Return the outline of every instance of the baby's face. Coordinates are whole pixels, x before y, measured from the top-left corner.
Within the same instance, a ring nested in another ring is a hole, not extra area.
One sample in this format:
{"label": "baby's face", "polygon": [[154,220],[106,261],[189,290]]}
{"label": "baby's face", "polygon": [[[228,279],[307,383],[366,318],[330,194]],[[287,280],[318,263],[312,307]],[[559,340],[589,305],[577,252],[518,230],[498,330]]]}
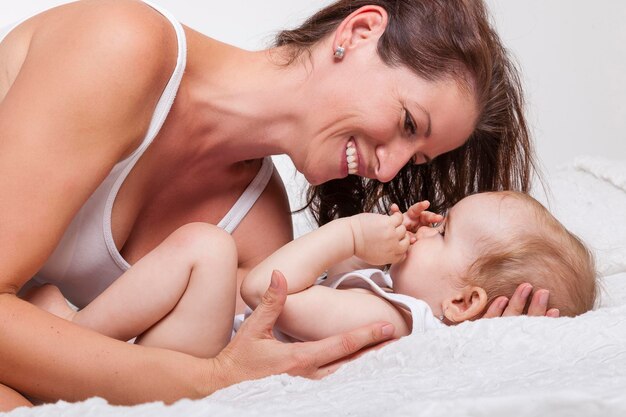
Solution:
{"label": "baby's face", "polygon": [[439,314],[441,302],[452,293],[464,287],[462,279],[468,269],[481,253],[481,249],[486,242],[496,242],[507,236],[516,225],[523,225],[528,216],[517,198],[504,197],[498,193],[482,193],[465,198],[451,208],[444,221],[437,227],[422,226],[416,233],[417,241],[410,247],[405,261],[392,265],[390,272],[394,283],[394,292],[405,294],[422,299],[430,305],[436,315]]}

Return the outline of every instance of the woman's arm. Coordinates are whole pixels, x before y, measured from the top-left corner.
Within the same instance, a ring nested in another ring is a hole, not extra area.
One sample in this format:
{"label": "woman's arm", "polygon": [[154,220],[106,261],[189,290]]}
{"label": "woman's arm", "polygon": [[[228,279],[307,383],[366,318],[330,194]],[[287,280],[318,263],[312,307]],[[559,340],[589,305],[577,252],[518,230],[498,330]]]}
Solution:
{"label": "woman's arm", "polygon": [[[196,358],[162,350],[137,348],[80,328],[44,312],[17,298],[15,293],[41,267],[56,245],[74,214],[107,174],[115,163],[133,150],[148,126],[151,112],[175,62],[175,40],[172,33],[157,30],[160,24],[149,14],[136,19],[133,25],[126,24],[139,12],[135,3],[123,3],[124,10],[103,5],[98,13],[86,13],[82,3],[38,18],[27,55],[13,84],[0,105],[0,253],[0,334],[0,381],[31,396],[45,400],[77,400],[98,394],[115,403],[131,403],[160,399],[172,401],[183,396],[197,396],[208,391],[209,362],[199,364]],[[153,52],[166,49],[172,53],[163,55]]]}
{"label": "woman's arm", "polygon": [[387,323],[376,323],[319,341],[302,344],[287,344],[276,341],[272,336],[272,328],[285,303],[286,295],[286,284],[283,278],[276,276],[255,312],[248,318],[231,343],[214,359],[202,359],[172,351],[127,344],[81,328],[63,319],[53,316],[10,294],[0,294],[0,348],[0,375],[3,383],[33,397],[46,401],[76,401],[99,395],[114,404],[133,404],[152,401],[163,401],[170,403],[182,398],[201,398],[221,388],[246,380],[261,378],[273,374],[287,373],[312,378],[320,378],[333,371],[352,354],[364,348],[389,339],[395,329]]}

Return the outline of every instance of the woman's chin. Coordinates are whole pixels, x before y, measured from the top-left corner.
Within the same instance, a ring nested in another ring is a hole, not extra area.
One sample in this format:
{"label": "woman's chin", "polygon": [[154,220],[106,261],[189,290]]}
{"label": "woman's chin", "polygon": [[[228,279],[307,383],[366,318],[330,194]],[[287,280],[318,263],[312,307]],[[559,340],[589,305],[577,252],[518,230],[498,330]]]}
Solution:
{"label": "woman's chin", "polygon": [[305,173],[303,174],[305,178],[310,185],[316,186],[322,184],[331,180],[336,179],[336,177],[331,177],[323,175],[323,173],[312,173],[308,172],[310,173]]}

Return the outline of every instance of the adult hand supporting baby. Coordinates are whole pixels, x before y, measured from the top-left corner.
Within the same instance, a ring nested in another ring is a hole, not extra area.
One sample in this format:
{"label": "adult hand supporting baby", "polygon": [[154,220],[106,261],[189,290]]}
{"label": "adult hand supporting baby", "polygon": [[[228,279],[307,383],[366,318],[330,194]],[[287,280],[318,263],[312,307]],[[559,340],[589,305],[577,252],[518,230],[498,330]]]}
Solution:
{"label": "adult hand supporting baby", "polygon": [[[545,289],[538,289],[533,292],[532,285],[525,283],[518,286],[510,300],[506,297],[499,297],[489,306],[488,310],[483,317],[488,318],[523,315],[530,298],[530,302],[526,315],[531,316],[542,316],[558,318],[560,314],[559,310],[554,308],[550,309],[547,308],[549,300],[549,291]],[[530,297],[532,292],[532,299]]]}
{"label": "adult hand supporting baby", "polygon": [[312,342],[290,343],[283,343],[276,340],[272,332],[274,325],[284,306],[287,295],[287,283],[281,272],[273,270],[271,283],[260,304],[243,324],[232,341],[215,359],[216,368],[215,377],[223,379],[217,385],[226,386],[246,380],[259,379],[270,375],[285,373],[314,379],[323,377],[333,372],[355,353],[369,346],[375,345],[390,339],[394,329],[391,324],[382,322],[372,324],[347,333]]}

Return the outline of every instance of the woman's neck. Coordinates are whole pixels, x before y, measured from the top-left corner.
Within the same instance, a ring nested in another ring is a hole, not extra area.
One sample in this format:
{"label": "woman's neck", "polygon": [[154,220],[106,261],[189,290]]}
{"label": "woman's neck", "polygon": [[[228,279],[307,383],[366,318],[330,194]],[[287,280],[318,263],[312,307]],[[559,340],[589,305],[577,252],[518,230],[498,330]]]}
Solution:
{"label": "woman's neck", "polygon": [[277,49],[254,52],[246,51],[224,44],[192,31],[189,35],[188,65],[186,70],[188,103],[190,140],[209,154],[219,155],[220,160],[227,163],[259,158],[270,155],[288,153],[302,127],[302,115],[307,114],[303,106],[306,84],[306,69],[301,65],[280,66],[275,62],[282,51]]}

